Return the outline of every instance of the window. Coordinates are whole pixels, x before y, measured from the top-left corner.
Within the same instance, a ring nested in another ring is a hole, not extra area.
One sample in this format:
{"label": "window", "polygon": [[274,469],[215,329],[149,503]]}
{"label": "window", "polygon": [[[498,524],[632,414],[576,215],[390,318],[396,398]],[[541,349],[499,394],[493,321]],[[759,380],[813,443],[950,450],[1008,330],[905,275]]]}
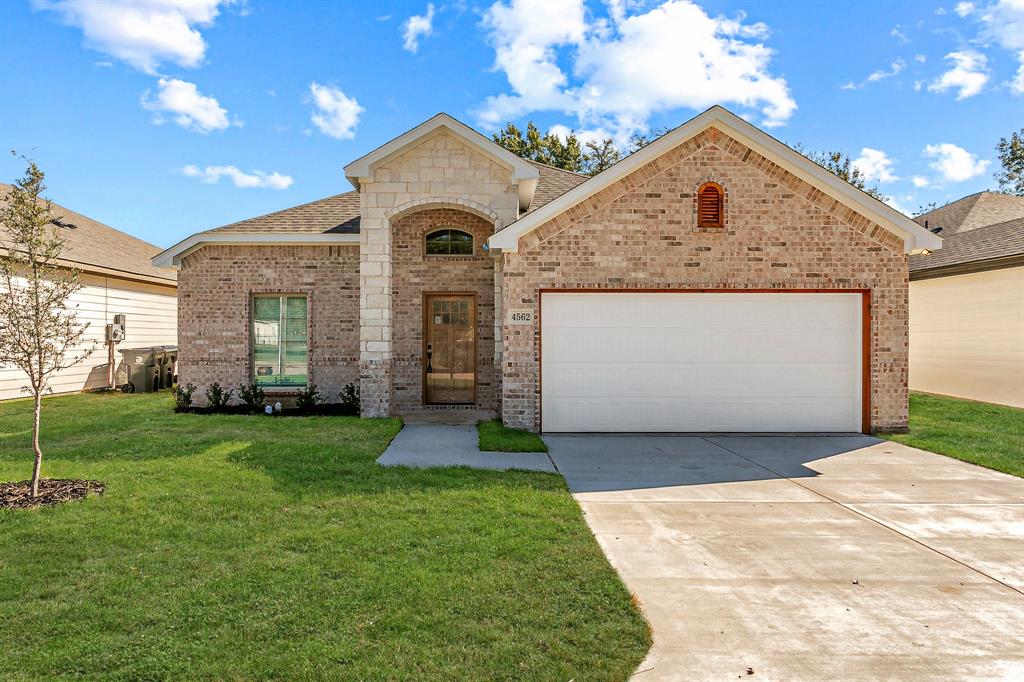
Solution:
{"label": "window", "polygon": [[425,239],[425,254],[430,255],[473,255],[473,238],[471,234],[458,230],[446,228],[434,231],[428,234]]}
{"label": "window", "polygon": [[253,347],[253,364],[256,383],[266,387],[305,387],[307,383],[308,361],[307,331],[308,311],[307,297],[303,296],[273,295],[254,296],[252,329]]}
{"label": "window", "polygon": [[724,192],[719,184],[712,182],[702,184],[697,193],[697,227],[706,228],[720,228],[724,226]]}

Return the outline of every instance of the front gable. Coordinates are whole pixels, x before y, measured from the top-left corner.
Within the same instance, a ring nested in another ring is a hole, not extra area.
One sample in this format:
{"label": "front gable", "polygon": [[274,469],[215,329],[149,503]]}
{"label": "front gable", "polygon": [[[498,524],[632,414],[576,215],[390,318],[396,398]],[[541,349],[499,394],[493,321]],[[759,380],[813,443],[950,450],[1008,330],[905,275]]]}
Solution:
{"label": "front gable", "polygon": [[847,223],[869,231],[886,231],[900,240],[906,254],[941,248],[941,239],[891,207],[849,184],[767,134],[719,106],[715,106],[538,210],[529,214],[490,239],[490,247],[512,252],[538,242],[538,237],[529,236],[536,231],[550,235],[557,226],[569,224],[587,215],[619,194],[640,185],[676,163],[710,145],[727,151],[752,167],[773,178],[816,205],[826,205],[831,213],[842,216]]}

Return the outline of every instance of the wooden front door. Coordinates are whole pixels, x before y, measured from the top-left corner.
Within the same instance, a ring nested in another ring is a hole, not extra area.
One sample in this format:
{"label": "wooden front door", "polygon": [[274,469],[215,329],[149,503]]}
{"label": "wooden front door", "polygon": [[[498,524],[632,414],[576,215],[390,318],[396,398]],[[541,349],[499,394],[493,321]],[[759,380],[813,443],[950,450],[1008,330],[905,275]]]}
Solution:
{"label": "wooden front door", "polygon": [[429,294],[425,296],[424,335],[424,401],[428,404],[471,404],[475,402],[476,377],[476,341],[475,337],[476,317],[475,295],[470,294]]}

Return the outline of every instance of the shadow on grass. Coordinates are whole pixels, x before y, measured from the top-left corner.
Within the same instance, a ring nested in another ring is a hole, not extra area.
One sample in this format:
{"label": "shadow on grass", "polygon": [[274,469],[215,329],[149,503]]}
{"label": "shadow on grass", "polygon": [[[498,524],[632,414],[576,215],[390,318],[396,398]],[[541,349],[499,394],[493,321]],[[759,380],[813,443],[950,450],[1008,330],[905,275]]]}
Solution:
{"label": "shadow on grass", "polygon": [[[95,394],[48,398],[43,402],[42,441],[45,462],[139,462],[185,458],[223,450],[225,460],[268,475],[280,491],[292,494],[357,494],[493,487],[526,487],[538,490],[565,489],[560,477],[519,472],[491,472],[468,469],[429,469],[383,468],[375,461],[402,427],[399,419],[361,419],[357,417],[267,417],[260,415],[206,415],[173,413],[170,397],[162,394],[148,395]],[[30,463],[32,403],[21,401],[0,406],[0,461]]]}

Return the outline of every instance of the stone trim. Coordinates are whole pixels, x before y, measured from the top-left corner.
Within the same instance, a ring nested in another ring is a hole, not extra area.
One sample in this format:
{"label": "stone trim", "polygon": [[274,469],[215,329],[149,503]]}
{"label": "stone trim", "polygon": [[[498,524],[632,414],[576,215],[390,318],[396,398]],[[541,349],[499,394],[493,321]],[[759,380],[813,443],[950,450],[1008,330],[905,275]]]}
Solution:
{"label": "stone trim", "polygon": [[466,211],[486,220],[495,226],[495,231],[501,228],[501,219],[498,213],[483,204],[462,198],[448,196],[450,197],[426,197],[413,200],[387,210],[384,214],[386,219],[392,223],[412,213],[432,209],[446,209]]}

